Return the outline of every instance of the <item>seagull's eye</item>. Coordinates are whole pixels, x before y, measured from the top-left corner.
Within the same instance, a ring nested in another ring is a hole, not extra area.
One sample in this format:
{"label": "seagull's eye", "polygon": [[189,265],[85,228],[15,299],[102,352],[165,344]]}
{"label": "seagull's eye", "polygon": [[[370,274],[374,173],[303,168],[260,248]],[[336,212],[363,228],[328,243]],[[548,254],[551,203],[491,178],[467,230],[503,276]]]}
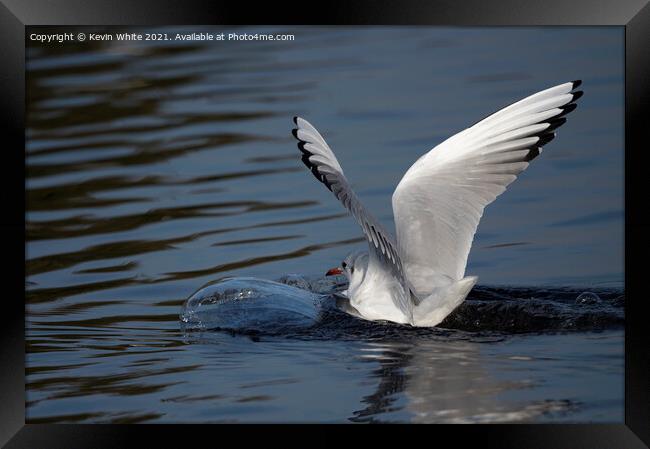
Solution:
{"label": "seagull's eye", "polygon": [[342,268],[346,268],[347,267],[347,263],[346,262],[342,262]]}

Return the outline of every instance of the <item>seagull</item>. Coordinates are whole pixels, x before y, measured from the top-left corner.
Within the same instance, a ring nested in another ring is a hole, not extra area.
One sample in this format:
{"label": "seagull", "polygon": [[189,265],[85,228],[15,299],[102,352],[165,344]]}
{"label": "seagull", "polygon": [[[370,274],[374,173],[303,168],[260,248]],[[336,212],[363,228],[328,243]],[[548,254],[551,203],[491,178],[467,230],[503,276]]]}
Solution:
{"label": "seagull", "polygon": [[485,207],[504,191],[556,135],[555,130],[566,122],[566,115],[576,108],[576,102],[584,92],[575,90],[582,82],[578,80],[545,89],[501,109],[444,141],[420,157],[405,173],[391,197],[396,231],[395,239],[364,206],[352,189],[335,155],[317,129],[304,118],[294,117],[295,128],[292,132],[302,153],[302,161],[319,181],[325,185],[345,207],[361,228],[367,240],[369,251],[355,252],[346,256],[340,267],[329,270],[326,275],[346,275],[349,285],[342,295],[346,300],[344,311],[370,321],[387,321],[419,327],[434,327],[463,302],[477,281],[477,276],[465,276],[467,260],[477,227]]}

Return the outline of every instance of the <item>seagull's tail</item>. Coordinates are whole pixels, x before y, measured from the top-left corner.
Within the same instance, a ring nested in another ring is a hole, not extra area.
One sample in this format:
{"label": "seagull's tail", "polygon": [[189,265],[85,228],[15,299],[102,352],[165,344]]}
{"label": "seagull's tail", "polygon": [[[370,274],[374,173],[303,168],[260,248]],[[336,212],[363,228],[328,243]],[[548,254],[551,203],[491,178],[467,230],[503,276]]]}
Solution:
{"label": "seagull's tail", "polygon": [[437,325],[441,322],[458,306],[462,303],[478,280],[478,276],[468,276],[447,286],[436,289],[428,296],[423,299],[413,310],[413,325],[417,327],[432,327]]}

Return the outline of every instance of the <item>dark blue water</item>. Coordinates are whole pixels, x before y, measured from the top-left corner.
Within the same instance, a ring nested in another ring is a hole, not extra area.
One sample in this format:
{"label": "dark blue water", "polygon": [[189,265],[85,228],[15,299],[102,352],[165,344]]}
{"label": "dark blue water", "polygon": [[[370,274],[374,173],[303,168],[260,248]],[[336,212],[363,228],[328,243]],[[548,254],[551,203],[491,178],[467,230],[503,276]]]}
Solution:
{"label": "dark blue water", "polygon": [[[621,422],[623,418],[623,30],[619,28],[348,28],[238,28],[240,32],[294,33],[295,42],[79,42],[46,45],[28,41],[27,222],[27,419],[32,422],[361,422],[376,421],[441,422]],[[326,307],[325,319],[307,331],[246,333],[229,331],[183,332],[179,315],[184,301],[202,286],[228,275],[278,280],[294,272],[308,280],[305,286],[322,292],[322,274],[351,251],[365,247],[358,229],[339,204],[303,167],[291,132],[293,115],[301,115],[321,129],[360,197],[386,227],[393,230],[390,197],[402,174],[420,155],[454,133],[507,104],[549,86],[582,78],[585,96],[553,142],[483,215],[466,270],[480,281],[465,303],[436,330],[361,322]],[[210,31],[210,28],[156,30],[170,33]],[[595,292],[599,300],[575,300],[582,292]]]}

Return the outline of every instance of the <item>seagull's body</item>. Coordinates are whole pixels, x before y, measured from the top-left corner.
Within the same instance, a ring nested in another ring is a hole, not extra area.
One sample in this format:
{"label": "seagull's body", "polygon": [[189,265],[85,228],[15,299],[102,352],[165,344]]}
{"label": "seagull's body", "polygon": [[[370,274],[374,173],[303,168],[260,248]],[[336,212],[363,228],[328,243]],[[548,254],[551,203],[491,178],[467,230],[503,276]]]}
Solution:
{"label": "seagull's body", "polygon": [[346,257],[340,269],[330,270],[331,274],[345,273],[349,281],[349,287],[344,293],[348,300],[346,311],[368,320],[384,320],[416,326],[436,326],[464,300],[478,279],[474,276],[464,276],[467,259],[476,230],[484,208],[503,192],[542,150],[543,146],[555,137],[554,130],[566,122],[565,115],[575,109],[575,101],[582,95],[582,91],[572,91],[582,82],[574,81],[547,89],[525,98],[493,114],[446,140],[419,158],[404,175],[393,194],[392,201],[396,230],[396,241],[365,208],[351,188],[336,157],[318,131],[306,120],[295,116],[293,133],[303,154],[303,161],[318,180],[325,184],[343,204],[361,227],[368,241],[370,251],[350,254]]}

